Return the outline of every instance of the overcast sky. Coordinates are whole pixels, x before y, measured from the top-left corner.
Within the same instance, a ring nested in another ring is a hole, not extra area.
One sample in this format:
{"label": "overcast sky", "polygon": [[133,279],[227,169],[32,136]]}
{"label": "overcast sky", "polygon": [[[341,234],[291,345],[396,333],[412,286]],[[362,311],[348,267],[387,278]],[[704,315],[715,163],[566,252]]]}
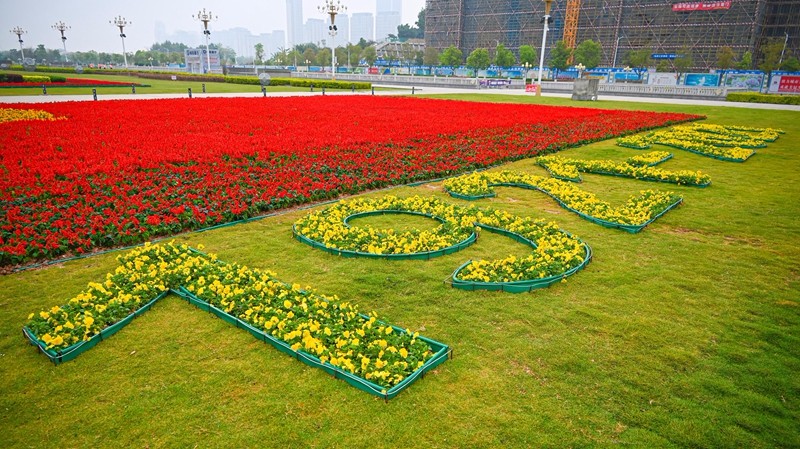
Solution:
{"label": "overcast sky", "polygon": [[[168,34],[179,30],[196,31],[202,39],[201,24],[191,17],[204,7],[220,18],[209,25],[212,30],[239,27],[247,28],[254,34],[266,33],[275,30],[286,30],[286,0],[139,0],[123,2],[112,0],[0,0],[0,49],[19,48],[16,36],[9,31],[17,25],[29,32],[22,37],[25,48],[43,44],[48,48],[61,49],[60,33],[50,27],[60,20],[72,27],[66,32],[68,52],[93,50],[122,53],[118,29],[108,23],[120,14],[133,24],[124,30],[126,34],[126,48],[128,52],[149,48],[155,39],[154,29],[156,21],[164,22]],[[402,0],[402,23],[415,24],[418,14],[425,4],[425,0]],[[340,0],[347,8],[346,13],[365,12],[375,13],[376,0]],[[325,19],[326,15],[319,12],[316,7],[324,4],[324,0],[303,0],[304,14],[303,20],[310,18]]]}

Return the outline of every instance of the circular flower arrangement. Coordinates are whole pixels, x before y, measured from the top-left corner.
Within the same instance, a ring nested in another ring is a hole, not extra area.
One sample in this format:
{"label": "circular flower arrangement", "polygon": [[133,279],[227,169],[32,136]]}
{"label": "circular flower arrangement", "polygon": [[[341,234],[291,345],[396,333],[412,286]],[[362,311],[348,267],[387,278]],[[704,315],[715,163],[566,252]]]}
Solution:
{"label": "circular flower arrangement", "polygon": [[[293,227],[294,234],[302,242],[329,252],[346,256],[398,258],[429,258],[452,253],[469,245],[476,240],[476,227],[508,236],[531,247],[534,253],[524,258],[509,257],[491,261],[469,261],[457,269],[452,276],[454,287],[472,290],[482,289],[515,292],[528,291],[555,283],[576,272],[588,263],[591,257],[591,248],[579,239],[559,229],[555,223],[520,217],[503,211],[471,207],[463,207],[446,203],[434,198],[413,197],[401,199],[391,195],[378,199],[359,199],[340,202],[333,206],[303,217]],[[432,231],[413,230],[397,232],[391,229],[379,230],[349,226],[348,219],[374,213],[415,213],[438,219],[442,224]]]}

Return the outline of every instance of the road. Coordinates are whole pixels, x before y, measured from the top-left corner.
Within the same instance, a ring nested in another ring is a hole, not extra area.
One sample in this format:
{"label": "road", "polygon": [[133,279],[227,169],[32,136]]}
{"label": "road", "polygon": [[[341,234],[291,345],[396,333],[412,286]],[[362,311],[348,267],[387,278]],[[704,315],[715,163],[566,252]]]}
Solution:
{"label": "road", "polygon": [[[787,110],[800,112],[800,106],[775,104],[727,102],[721,101],[645,97],[600,95],[600,100],[627,102],[705,106],[727,107],[766,110]],[[429,95],[442,94],[465,94],[492,95],[533,96],[533,93],[527,93],[520,89],[484,89],[462,88],[426,87],[415,87],[412,93]],[[76,101],[94,101],[91,94],[83,95],[47,95],[25,96],[0,96],[0,103],[12,104],[17,103],[38,103]],[[98,101],[115,100],[136,100],[182,98],[187,98],[187,94],[128,94],[98,95]],[[392,90],[375,90],[374,95],[386,96],[411,95],[413,90],[407,86],[384,85],[376,84],[375,87],[388,88]],[[251,93],[193,93],[192,98],[227,97],[263,97],[262,93]],[[321,89],[311,92],[267,92],[266,97],[306,96],[323,95]],[[365,91],[353,93],[348,90],[343,91],[327,90],[324,95],[372,95],[372,91]],[[571,94],[559,93],[542,93],[543,97],[551,97],[570,98]],[[591,106],[591,102],[576,102],[576,105]]]}

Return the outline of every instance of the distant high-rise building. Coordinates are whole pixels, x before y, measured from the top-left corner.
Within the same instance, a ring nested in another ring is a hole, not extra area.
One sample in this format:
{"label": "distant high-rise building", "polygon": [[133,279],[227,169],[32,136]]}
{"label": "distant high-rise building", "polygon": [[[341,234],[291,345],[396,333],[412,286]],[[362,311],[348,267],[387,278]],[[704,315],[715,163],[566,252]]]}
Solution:
{"label": "distant high-rise building", "polygon": [[[335,23],[337,27],[337,34],[335,38],[335,43],[337,47],[345,44],[350,42],[350,23],[349,16],[345,14],[337,14],[336,16]],[[329,15],[325,22],[326,28],[330,26],[330,18]]]}
{"label": "distant high-rise building", "polygon": [[372,13],[354,13],[352,16],[350,26],[350,41],[354,43],[359,42],[362,38],[367,41],[372,41],[375,39],[374,34],[374,17]]}
{"label": "distant high-rise building", "polygon": [[160,21],[155,21],[154,32],[155,41],[159,43],[167,40],[168,33],[167,35],[166,27],[164,23]]}
{"label": "distant high-rise building", "polygon": [[327,41],[328,37],[326,22],[321,19],[308,19],[305,24],[304,29],[304,38],[301,43],[313,43],[319,46],[323,46],[322,41],[327,42],[324,46],[328,45]]}
{"label": "distant high-rise building", "polygon": [[386,39],[390,34],[396,36],[398,33],[398,27],[401,23],[401,17],[399,12],[380,12],[376,14],[375,25],[375,37],[378,41]]}
{"label": "distant high-rise building", "polygon": [[304,31],[302,7],[302,0],[286,0],[287,24],[287,47],[291,48],[304,42]]}
{"label": "distant high-rise building", "polygon": [[376,11],[378,14],[382,12],[393,12],[402,13],[402,0],[376,0]]}

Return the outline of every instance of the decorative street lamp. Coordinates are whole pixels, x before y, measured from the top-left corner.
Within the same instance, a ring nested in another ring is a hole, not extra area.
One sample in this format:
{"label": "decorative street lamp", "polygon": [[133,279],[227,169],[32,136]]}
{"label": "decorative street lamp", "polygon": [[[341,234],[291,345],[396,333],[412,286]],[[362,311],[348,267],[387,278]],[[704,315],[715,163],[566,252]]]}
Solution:
{"label": "decorative street lamp", "polygon": [[203,10],[198,12],[197,15],[193,15],[193,18],[203,23],[204,29],[203,33],[205,36],[206,47],[207,61],[207,69],[209,73],[211,70],[210,57],[209,42],[210,34],[210,30],[208,30],[208,24],[213,20],[218,20],[218,16],[213,16],[210,10],[207,13],[204,7]]}
{"label": "decorative street lamp", "polygon": [[539,67],[538,74],[538,82],[537,80],[538,88],[536,94],[539,95],[541,94],[541,90],[542,74],[544,62],[544,57],[546,45],[546,41],[547,33],[549,29],[550,13],[551,7],[553,0],[544,0],[545,6],[545,12],[543,22],[543,34],[542,47],[540,57]]}
{"label": "decorative street lamp", "polygon": [[27,31],[23,29],[19,26],[17,26],[11,30],[9,31],[12,33],[16,35],[17,35],[19,44],[20,46],[20,50],[23,62],[24,63],[25,58],[24,54],[23,45],[22,35],[27,33]]}
{"label": "decorative street lamp", "polygon": [[580,63],[575,66],[575,67],[578,72],[578,78],[582,78],[582,74],[583,72],[586,68],[586,66],[581,63]]}
{"label": "decorative street lamp", "polygon": [[66,24],[62,21],[60,21],[50,27],[60,32],[61,36],[64,53],[65,62],[69,62],[68,60],[66,46],[66,41],[67,39],[65,35],[65,31],[72,28]]}
{"label": "decorative street lamp", "polygon": [[522,78],[523,78],[523,84],[525,84],[527,80],[528,76],[527,76],[531,66],[530,62],[527,61],[521,65],[524,67],[524,70]]}
{"label": "decorative street lamp", "polygon": [[126,70],[128,67],[126,51],[125,46],[125,39],[126,35],[124,33],[124,27],[132,24],[132,22],[128,22],[125,18],[121,16],[117,16],[113,21],[109,21],[109,23],[118,27],[120,32],[120,36],[122,41],[123,55]]}
{"label": "decorative street lamp", "polygon": [[307,66],[307,72],[310,72],[310,63],[311,61],[307,59],[304,61]]}
{"label": "decorative street lamp", "polygon": [[335,19],[336,15],[347,10],[347,7],[341,4],[340,0],[325,0],[324,5],[318,7],[318,10],[323,13],[329,14],[330,18],[329,33],[331,37],[330,43],[332,60],[331,63],[332,75],[332,79],[335,79],[335,71],[336,63],[335,46],[334,42],[338,29],[335,23]]}

